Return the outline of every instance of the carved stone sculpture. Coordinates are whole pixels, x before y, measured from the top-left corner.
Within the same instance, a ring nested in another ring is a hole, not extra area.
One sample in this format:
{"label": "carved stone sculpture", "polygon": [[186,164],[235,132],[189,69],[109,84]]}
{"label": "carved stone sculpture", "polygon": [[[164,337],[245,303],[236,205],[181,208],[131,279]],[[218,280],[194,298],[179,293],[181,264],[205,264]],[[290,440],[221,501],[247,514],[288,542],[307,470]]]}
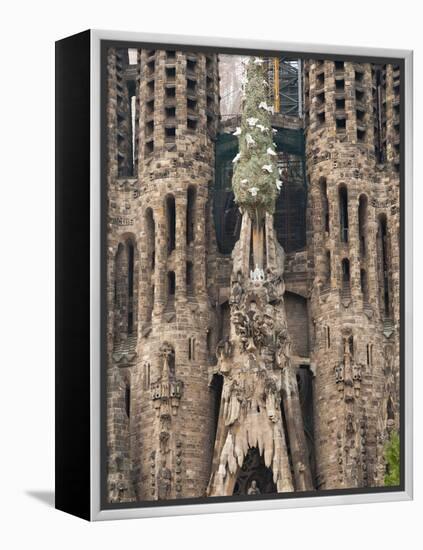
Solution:
{"label": "carved stone sculpture", "polygon": [[259,487],[257,485],[257,481],[253,479],[247,493],[249,495],[261,495]]}
{"label": "carved stone sculpture", "polygon": [[171,491],[171,473],[170,469],[166,465],[166,460],[162,460],[161,468],[159,470],[157,478],[158,494],[158,500],[165,500],[169,499]]}

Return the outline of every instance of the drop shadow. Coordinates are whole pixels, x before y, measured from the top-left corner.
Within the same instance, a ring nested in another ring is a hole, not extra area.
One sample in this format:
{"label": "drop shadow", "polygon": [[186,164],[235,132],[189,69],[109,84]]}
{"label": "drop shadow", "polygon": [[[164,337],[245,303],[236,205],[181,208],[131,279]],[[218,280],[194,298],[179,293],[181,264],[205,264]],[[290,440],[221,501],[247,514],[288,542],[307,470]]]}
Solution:
{"label": "drop shadow", "polygon": [[38,490],[40,491],[34,490],[27,490],[25,494],[41,502],[47,506],[50,507],[54,507],[55,505],[55,492],[52,490],[49,491],[45,490]]}

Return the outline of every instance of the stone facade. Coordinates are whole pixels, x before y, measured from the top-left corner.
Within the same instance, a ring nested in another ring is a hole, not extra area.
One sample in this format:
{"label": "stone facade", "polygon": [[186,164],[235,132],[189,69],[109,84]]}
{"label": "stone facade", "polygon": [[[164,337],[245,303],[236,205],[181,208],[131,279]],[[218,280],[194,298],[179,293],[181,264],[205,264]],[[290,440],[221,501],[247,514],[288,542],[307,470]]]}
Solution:
{"label": "stone facade", "polygon": [[[236,254],[221,253],[216,238],[216,141],[232,122],[219,120],[219,67],[217,55],[173,50],[137,50],[137,63],[129,64],[128,50],[109,48],[107,59],[107,450],[108,495],[111,502],[175,499],[210,495],[373,486],[384,484],[383,445],[390,430],[399,427],[399,72],[397,67],[306,59],[303,69],[305,118],[275,114],[272,119],[273,127],[305,133],[305,163],[308,186],[304,211],[304,246],[295,246],[282,255],[283,291],[279,299],[269,302],[262,284],[257,291],[248,282],[243,291],[257,293],[257,301],[289,332],[289,374],[274,373],[266,395],[291,396],[288,405],[277,402],[276,423],[287,436],[278,465],[265,455],[266,443],[260,443],[261,435],[248,439],[228,482],[218,485],[215,474],[221,464],[224,439],[220,425],[231,398],[225,390],[221,363],[243,353],[233,323]],[[242,229],[238,248],[251,246]],[[258,411],[251,423],[267,429]],[[277,262],[277,237],[268,246],[276,246],[272,261]],[[268,240],[273,231],[272,219],[268,219]],[[230,351],[225,342],[238,341]],[[285,389],[299,386],[292,394]],[[259,375],[253,387],[260,387]],[[296,418],[294,429],[289,418]]]}

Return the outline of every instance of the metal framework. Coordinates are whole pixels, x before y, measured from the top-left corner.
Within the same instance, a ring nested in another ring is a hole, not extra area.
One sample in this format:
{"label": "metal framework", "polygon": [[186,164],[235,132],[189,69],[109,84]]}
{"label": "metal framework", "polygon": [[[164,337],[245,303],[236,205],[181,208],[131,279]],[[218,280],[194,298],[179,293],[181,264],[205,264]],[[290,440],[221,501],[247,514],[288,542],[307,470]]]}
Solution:
{"label": "metal framework", "polygon": [[275,112],[279,112],[286,115],[302,117],[303,112],[302,89],[302,60],[284,57],[269,59],[268,68],[268,78],[270,87],[274,102]]}

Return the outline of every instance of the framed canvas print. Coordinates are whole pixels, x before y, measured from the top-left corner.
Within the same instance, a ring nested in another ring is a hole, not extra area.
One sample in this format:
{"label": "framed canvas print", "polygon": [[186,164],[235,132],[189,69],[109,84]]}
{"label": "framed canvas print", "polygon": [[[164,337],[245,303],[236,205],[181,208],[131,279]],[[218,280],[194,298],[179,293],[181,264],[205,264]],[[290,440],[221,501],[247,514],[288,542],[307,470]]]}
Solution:
{"label": "framed canvas print", "polygon": [[56,42],[56,206],[57,212],[56,507],[91,520],[398,500],[412,498],[412,286],[411,273],[412,53],[407,51],[98,31],[88,31]]}

